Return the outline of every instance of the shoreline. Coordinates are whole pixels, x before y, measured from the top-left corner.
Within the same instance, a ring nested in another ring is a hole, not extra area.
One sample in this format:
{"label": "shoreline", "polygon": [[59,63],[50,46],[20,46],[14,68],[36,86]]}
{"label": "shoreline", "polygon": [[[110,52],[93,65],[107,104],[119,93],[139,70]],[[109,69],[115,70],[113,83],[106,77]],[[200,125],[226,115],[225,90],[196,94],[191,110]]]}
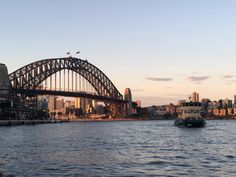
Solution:
{"label": "shoreline", "polygon": [[140,119],[126,118],[117,118],[115,119],[77,119],[65,120],[68,122],[106,122],[121,121],[148,121],[151,119],[144,118]]}
{"label": "shoreline", "polygon": [[[31,125],[44,124],[61,123],[78,122],[110,122],[127,121],[165,121],[176,120],[174,119],[154,119],[142,118],[138,119],[130,118],[117,118],[115,119],[76,119],[66,120],[60,119],[62,120],[57,119],[59,120],[50,119],[52,120],[0,120],[0,127],[4,126],[8,126],[25,125]],[[206,118],[204,119],[208,121],[211,120],[235,120],[236,122],[236,119],[232,118],[231,119],[227,118],[218,119]]]}
{"label": "shoreline", "polygon": [[60,123],[65,122],[67,121],[59,120],[0,120],[0,127],[3,126],[8,126],[23,125],[32,125],[41,124],[45,124]]}

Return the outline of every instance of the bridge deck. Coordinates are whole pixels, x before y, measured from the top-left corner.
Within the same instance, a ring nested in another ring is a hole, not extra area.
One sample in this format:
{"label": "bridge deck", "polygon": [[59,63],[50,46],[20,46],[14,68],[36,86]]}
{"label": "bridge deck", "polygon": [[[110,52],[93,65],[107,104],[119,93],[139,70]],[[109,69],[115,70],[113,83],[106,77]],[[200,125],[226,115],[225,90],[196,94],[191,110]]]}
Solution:
{"label": "bridge deck", "polygon": [[83,92],[64,91],[46,90],[40,90],[22,89],[13,89],[14,92],[17,93],[29,95],[35,96],[33,95],[53,95],[60,96],[73,97],[90,98],[95,100],[106,101],[110,101],[118,103],[127,103],[127,101],[125,100],[121,100],[107,97],[94,94]]}

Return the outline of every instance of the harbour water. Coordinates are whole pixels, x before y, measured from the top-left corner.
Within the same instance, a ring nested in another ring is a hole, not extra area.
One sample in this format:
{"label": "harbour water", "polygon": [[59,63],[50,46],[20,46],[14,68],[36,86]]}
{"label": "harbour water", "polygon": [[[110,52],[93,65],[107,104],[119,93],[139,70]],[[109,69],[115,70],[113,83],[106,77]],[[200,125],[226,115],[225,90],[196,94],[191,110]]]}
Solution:
{"label": "harbour water", "polygon": [[173,125],[173,121],[137,121],[103,122],[80,122],[56,124],[28,125],[5,127],[0,127],[0,172],[6,175],[19,176],[107,176],[141,176],[236,176],[236,121],[213,120],[208,122],[205,128],[178,128]]}

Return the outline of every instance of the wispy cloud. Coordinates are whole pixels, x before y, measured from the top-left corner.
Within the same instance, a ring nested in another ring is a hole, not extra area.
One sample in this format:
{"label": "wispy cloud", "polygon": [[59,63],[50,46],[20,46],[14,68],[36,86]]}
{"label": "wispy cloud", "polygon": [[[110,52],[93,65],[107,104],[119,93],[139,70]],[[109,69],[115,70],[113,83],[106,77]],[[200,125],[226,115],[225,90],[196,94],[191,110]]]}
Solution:
{"label": "wispy cloud", "polygon": [[131,90],[134,92],[142,92],[146,90],[142,89],[135,89],[135,88]]}
{"label": "wispy cloud", "polygon": [[229,82],[236,82],[236,79],[232,79],[234,80],[229,80]]}
{"label": "wispy cloud", "polygon": [[226,84],[225,82],[225,85],[233,85],[236,81],[236,79],[228,79],[230,80],[225,80]]}
{"label": "wispy cloud", "polygon": [[196,75],[200,75],[202,73],[196,72],[192,72],[192,74]]}
{"label": "wispy cloud", "polygon": [[209,76],[190,76],[189,75],[188,80],[195,82],[200,82],[206,80],[210,78]]}
{"label": "wispy cloud", "polygon": [[168,89],[173,89],[173,87],[168,86],[164,87]]}
{"label": "wispy cloud", "polygon": [[182,76],[186,77],[188,75],[184,74],[177,74],[178,76]]}
{"label": "wispy cloud", "polygon": [[147,80],[154,81],[160,81],[165,82],[174,80],[171,78],[165,78],[151,77],[146,77]]}
{"label": "wispy cloud", "polygon": [[233,78],[235,76],[233,75],[223,75],[222,78],[227,79]]}
{"label": "wispy cloud", "polygon": [[232,85],[232,83],[225,83],[225,85]]}
{"label": "wispy cloud", "polygon": [[159,96],[167,97],[178,98],[183,98],[187,96],[183,94],[166,93]]}

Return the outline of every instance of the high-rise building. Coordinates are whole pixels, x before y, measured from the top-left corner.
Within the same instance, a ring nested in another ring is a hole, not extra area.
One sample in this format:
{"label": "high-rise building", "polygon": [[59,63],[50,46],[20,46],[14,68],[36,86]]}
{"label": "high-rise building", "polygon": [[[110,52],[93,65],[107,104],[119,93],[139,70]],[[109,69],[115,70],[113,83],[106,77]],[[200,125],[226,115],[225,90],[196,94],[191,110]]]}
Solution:
{"label": "high-rise building", "polygon": [[190,101],[195,102],[199,102],[199,94],[197,92],[193,92],[190,98]]}
{"label": "high-rise building", "polygon": [[90,112],[96,107],[97,103],[96,101],[91,99],[85,98],[76,98],[74,102],[75,102],[75,108],[80,108],[82,109],[84,113],[88,113]]}
{"label": "high-rise building", "polygon": [[131,89],[130,88],[126,88],[125,90],[124,99],[127,101],[129,102],[126,104],[126,115],[131,115],[132,113],[132,98]]}
{"label": "high-rise building", "polygon": [[236,106],[236,95],[234,95],[234,106]]}
{"label": "high-rise building", "polygon": [[67,108],[72,106],[72,101],[70,100],[66,100],[64,104],[64,107]]}
{"label": "high-rise building", "polygon": [[56,101],[57,97],[53,96],[49,96],[48,101],[48,106],[49,112],[55,112],[56,108]]}
{"label": "high-rise building", "polygon": [[84,114],[86,111],[86,99],[84,98],[80,98],[80,107],[83,111]]}
{"label": "high-rise building", "polygon": [[56,110],[62,112],[64,100],[62,99],[57,99],[56,102]]}
{"label": "high-rise building", "polygon": [[38,96],[37,100],[38,98],[37,102],[37,110],[44,110],[44,111],[48,110],[48,96],[42,95],[38,95]]}
{"label": "high-rise building", "polygon": [[225,108],[232,108],[232,100],[229,100],[228,98],[222,101],[222,107]]}
{"label": "high-rise building", "polygon": [[81,98],[75,98],[75,108],[81,108]]}
{"label": "high-rise building", "polygon": [[103,105],[96,105],[95,110],[96,110],[96,114],[104,114],[104,109]]}
{"label": "high-rise building", "polygon": [[222,108],[223,106],[223,100],[221,98],[218,102],[219,106],[219,108]]}
{"label": "high-rise building", "polygon": [[92,108],[93,106],[92,107],[93,103],[93,100],[91,99],[85,99],[86,107],[86,113],[91,113],[92,112]]}
{"label": "high-rise building", "polygon": [[97,101],[96,100],[92,100],[92,107],[95,108],[97,104]]}

